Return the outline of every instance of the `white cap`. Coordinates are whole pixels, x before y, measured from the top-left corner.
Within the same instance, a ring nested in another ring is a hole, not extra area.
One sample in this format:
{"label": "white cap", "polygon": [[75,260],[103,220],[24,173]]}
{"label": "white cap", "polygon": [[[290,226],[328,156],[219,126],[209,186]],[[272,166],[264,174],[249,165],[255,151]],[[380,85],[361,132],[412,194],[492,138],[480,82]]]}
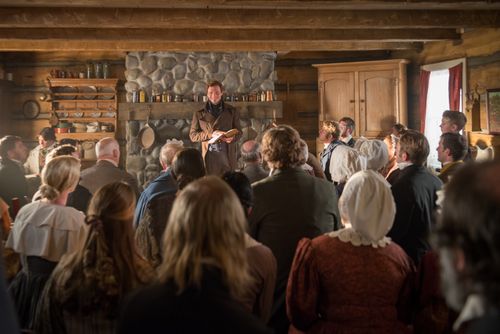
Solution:
{"label": "white cap", "polygon": [[359,148],[360,154],[366,158],[367,163],[366,168],[371,170],[378,171],[385,167],[389,160],[388,156],[388,152],[387,145],[383,141],[375,139],[376,140],[368,140],[362,143]]}
{"label": "white cap", "polygon": [[364,238],[376,243],[383,239],[392,227],[396,211],[396,207],[391,190],[390,185],[379,173],[371,170],[357,172],[348,181],[339,200],[339,211],[344,225],[350,224],[354,230]]}

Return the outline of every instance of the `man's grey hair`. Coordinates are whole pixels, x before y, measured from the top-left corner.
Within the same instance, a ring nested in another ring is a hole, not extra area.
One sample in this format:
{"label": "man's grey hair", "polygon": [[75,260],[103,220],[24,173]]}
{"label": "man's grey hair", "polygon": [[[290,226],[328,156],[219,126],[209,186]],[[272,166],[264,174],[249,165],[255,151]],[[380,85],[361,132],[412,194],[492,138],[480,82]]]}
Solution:
{"label": "man's grey hair", "polygon": [[111,137],[106,137],[97,142],[96,146],[95,144],[95,148],[96,154],[98,159],[99,158],[103,156],[112,156],[114,150],[120,150],[119,144],[118,144],[117,140]]}
{"label": "man's grey hair", "polygon": [[244,163],[245,162],[253,162],[258,161],[260,160],[261,152],[261,145],[257,142],[255,142],[250,151],[248,151],[244,150],[244,146],[242,144],[241,151],[241,157]]}
{"label": "man's grey hair", "polygon": [[171,140],[167,140],[167,142],[162,146],[159,157],[161,162],[166,166],[169,167],[172,165],[173,157],[174,159],[175,154],[183,148],[183,142],[179,140],[173,139]]}

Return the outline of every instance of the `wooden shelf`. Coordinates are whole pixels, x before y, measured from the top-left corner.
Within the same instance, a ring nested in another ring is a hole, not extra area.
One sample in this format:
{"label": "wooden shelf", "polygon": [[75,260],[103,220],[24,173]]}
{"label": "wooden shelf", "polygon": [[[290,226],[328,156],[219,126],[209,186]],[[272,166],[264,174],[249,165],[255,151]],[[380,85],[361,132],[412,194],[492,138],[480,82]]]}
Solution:
{"label": "wooden shelf", "polygon": [[93,113],[105,113],[110,112],[108,113],[114,112],[116,113],[117,111],[116,110],[92,108],[93,109],[54,109],[54,112],[59,113],[86,113],[84,112]]}
{"label": "wooden shelf", "polygon": [[117,87],[116,86],[118,82],[118,79],[91,79],[69,78],[52,78],[48,77],[47,79],[50,87],[63,87],[67,86],[74,87],[97,86]]}
{"label": "wooden shelf", "polygon": [[75,117],[71,118],[72,117],[59,117],[58,116],[59,120],[63,120],[71,122],[81,123],[88,122],[105,122],[114,123],[116,119],[114,118],[99,117],[95,118],[89,118],[83,117],[79,118]]}
{"label": "wooden shelf", "polygon": [[[203,108],[206,102],[166,102],[164,103],[155,102],[151,103],[119,103],[118,112],[119,121],[138,120],[146,120],[147,116],[151,112],[150,119],[191,119],[194,112]],[[270,101],[268,102],[225,102],[239,111],[241,118],[250,118],[271,119],[283,117],[283,105],[281,101]]]}
{"label": "wooden shelf", "polygon": [[77,140],[99,140],[108,137],[115,137],[115,132],[96,132],[94,133],[83,132],[79,133],[66,133],[56,134],[56,137],[58,141],[64,138],[74,139]]}
{"label": "wooden shelf", "polygon": [[[55,102],[92,102],[103,101],[103,102],[107,101],[111,101],[114,99],[102,99],[94,98],[92,99],[53,99],[50,101]],[[88,94],[81,94],[84,95],[90,95]],[[78,94],[76,93],[74,94],[70,94],[73,95]],[[57,95],[56,93],[55,95]],[[70,96],[69,94],[68,96]]]}

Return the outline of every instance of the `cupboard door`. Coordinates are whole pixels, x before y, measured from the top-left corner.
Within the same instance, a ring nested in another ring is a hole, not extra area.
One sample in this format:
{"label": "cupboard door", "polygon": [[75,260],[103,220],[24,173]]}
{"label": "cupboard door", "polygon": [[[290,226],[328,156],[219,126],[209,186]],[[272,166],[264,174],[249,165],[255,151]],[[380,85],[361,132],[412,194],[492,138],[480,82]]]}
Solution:
{"label": "cupboard door", "polygon": [[398,115],[399,110],[398,99],[398,76],[396,70],[379,70],[377,71],[365,71],[359,72],[359,127],[360,131],[359,135],[369,137],[380,137],[389,131],[391,127],[397,120],[395,115]]}
{"label": "cupboard door", "polygon": [[355,91],[354,72],[347,72],[333,73],[324,76],[323,87],[320,91],[322,92],[321,101],[322,105],[320,109],[321,111],[320,120],[333,120],[338,121],[341,117],[348,116],[355,120]]}

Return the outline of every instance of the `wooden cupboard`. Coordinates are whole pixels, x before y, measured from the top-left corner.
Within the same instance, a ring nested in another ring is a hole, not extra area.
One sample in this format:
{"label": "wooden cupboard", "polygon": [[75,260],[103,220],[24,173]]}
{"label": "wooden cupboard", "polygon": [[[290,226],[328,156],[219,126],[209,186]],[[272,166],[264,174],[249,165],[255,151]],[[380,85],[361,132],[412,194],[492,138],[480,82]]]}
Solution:
{"label": "wooden cupboard", "polygon": [[333,120],[337,121],[341,118],[347,116],[352,118],[356,124],[354,137],[362,136],[370,138],[383,137],[394,123],[401,123],[407,125],[407,94],[406,65],[409,61],[402,59],[345,63],[323,64],[312,65],[318,69],[319,107],[319,123],[325,120]]}

